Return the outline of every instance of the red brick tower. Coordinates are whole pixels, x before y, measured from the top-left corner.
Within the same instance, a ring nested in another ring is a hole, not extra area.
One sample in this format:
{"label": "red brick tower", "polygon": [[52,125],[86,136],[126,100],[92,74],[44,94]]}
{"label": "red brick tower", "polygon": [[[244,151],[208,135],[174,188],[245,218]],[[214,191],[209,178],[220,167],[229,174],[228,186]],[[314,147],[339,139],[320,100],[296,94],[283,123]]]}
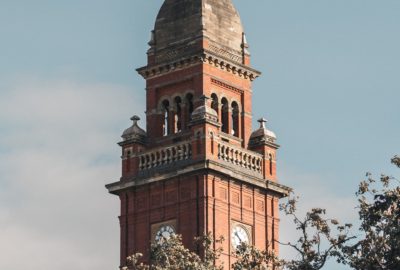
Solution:
{"label": "red brick tower", "polygon": [[276,174],[276,151],[278,147],[275,134],[265,128],[265,120],[260,120],[260,127],[252,133],[252,81],[261,74],[250,67],[250,54],[239,16],[230,0],[165,0],[158,15],[149,45],[148,64],[137,71],[146,79],[147,100],[146,107],[147,133],[138,126],[139,117],[132,117],[133,125],[122,135],[122,176],[118,182],[106,186],[109,192],[119,196],[121,203],[120,223],[121,231],[121,267],[126,263],[126,257],[136,252],[142,252],[147,259],[150,243],[163,233],[181,233],[185,246],[193,248],[193,238],[209,231],[216,237],[224,236],[222,260],[227,270],[233,261],[231,254],[239,242],[245,241],[265,250],[270,242],[275,250],[274,240],[278,238],[279,225],[278,210],[278,199],[287,194],[289,189],[277,183]]}

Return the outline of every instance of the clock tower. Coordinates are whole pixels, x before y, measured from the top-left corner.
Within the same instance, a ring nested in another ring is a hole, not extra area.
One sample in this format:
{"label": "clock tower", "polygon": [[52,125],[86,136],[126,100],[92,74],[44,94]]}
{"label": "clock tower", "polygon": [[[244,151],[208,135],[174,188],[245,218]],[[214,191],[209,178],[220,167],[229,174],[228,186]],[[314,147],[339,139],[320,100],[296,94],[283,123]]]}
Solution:
{"label": "clock tower", "polygon": [[246,242],[260,249],[279,249],[275,243],[279,231],[278,200],[289,193],[289,188],[278,183],[276,173],[276,153],[278,147],[275,134],[266,128],[266,120],[259,119],[259,127],[252,129],[252,83],[261,73],[251,67],[249,49],[239,15],[230,0],[165,0],[158,14],[149,44],[147,65],[136,70],[146,81],[146,131],[139,127],[139,116],[132,117],[133,125],[124,131],[120,145],[122,149],[122,176],[118,182],[107,185],[108,192],[118,196],[121,202],[120,223],[120,265],[125,266],[127,256],[140,251],[148,261],[150,243],[174,233],[181,234],[186,247],[194,249],[193,238],[209,232],[216,237],[223,236],[226,240],[221,244],[224,251],[220,260],[228,270],[234,259],[232,254],[239,243]]}

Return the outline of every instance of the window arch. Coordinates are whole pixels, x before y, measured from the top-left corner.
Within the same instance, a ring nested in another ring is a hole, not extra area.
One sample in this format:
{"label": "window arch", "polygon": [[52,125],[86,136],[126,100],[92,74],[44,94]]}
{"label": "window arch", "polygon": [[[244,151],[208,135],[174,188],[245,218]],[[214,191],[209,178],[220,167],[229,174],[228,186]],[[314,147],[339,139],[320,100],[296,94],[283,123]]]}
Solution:
{"label": "window arch", "polygon": [[177,96],[174,100],[175,106],[174,123],[174,133],[177,133],[182,131],[182,101],[181,97]]}
{"label": "window arch", "polygon": [[170,105],[168,100],[164,100],[162,103],[162,111],[164,119],[163,120],[163,136],[166,136],[170,134],[169,120],[170,106]]}
{"label": "window arch", "polygon": [[231,135],[238,137],[239,137],[239,108],[238,103],[234,101],[233,103],[232,101],[232,115],[231,113],[232,121],[232,128]]}
{"label": "window arch", "polygon": [[187,115],[186,120],[187,118],[190,122],[192,113],[194,110],[193,99],[193,95],[192,93],[188,93],[185,98],[186,100],[186,113]]}
{"label": "window arch", "polygon": [[214,92],[211,96],[212,101],[211,102],[211,108],[215,110],[219,116],[219,104],[218,97]]}
{"label": "window arch", "polygon": [[222,104],[221,112],[222,132],[228,133],[229,135],[229,104],[227,99],[226,98],[222,98],[221,102]]}

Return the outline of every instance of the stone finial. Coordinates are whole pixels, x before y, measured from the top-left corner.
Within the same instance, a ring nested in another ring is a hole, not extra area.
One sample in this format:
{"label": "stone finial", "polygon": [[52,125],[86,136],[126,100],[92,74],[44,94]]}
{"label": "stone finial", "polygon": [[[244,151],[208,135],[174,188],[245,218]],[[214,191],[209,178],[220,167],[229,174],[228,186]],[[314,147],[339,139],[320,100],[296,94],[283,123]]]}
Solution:
{"label": "stone finial", "polygon": [[248,41],[247,43],[247,38],[245,33],[243,31],[242,36],[242,44],[241,46],[244,54],[250,55]]}
{"label": "stone finial", "polygon": [[131,117],[131,120],[134,121],[139,121],[140,119],[140,117],[136,115],[135,115]]}
{"label": "stone finial", "polygon": [[260,123],[260,129],[265,129],[266,127],[266,123],[269,121],[265,118],[261,118],[257,121]]}
{"label": "stone finial", "polygon": [[156,42],[155,41],[155,32],[153,29],[151,32],[151,37],[149,43],[148,41],[148,45],[152,47],[153,46],[154,46]]}
{"label": "stone finial", "polygon": [[125,141],[132,140],[144,141],[142,140],[147,136],[145,131],[138,126],[138,122],[140,119],[140,117],[136,115],[130,118],[133,121],[132,126],[124,131],[122,137]]}
{"label": "stone finial", "polygon": [[211,99],[205,95],[200,96],[199,98],[203,103],[204,106],[207,106],[207,102]]}
{"label": "stone finial", "polygon": [[203,95],[198,98],[202,101],[203,104],[198,107],[193,111],[192,116],[192,122],[194,121],[198,121],[209,120],[218,123],[218,113],[207,104],[210,99],[210,98],[205,95]]}
{"label": "stone finial", "polygon": [[249,48],[249,46],[247,40],[246,34],[243,32],[242,35],[242,44],[243,48]]}
{"label": "stone finial", "polygon": [[140,117],[136,115],[133,116],[129,119],[132,120],[134,125],[136,125],[139,120],[140,122]]}
{"label": "stone finial", "polygon": [[251,134],[249,144],[253,146],[269,144],[273,147],[277,148],[279,147],[276,143],[276,138],[277,140],[276,134],[270,130],[269,131],[266,127],[267,119],[263,118],[261,118],[257,121],[260,123],[260,127]]}

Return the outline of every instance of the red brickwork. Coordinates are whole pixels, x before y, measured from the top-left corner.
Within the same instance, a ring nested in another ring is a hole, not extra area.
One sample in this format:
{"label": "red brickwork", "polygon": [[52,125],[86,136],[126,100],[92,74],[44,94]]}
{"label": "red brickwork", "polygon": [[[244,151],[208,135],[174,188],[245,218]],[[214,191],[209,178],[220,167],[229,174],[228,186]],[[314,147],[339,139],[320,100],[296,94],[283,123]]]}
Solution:
{"label": "red brickwork", "polygon": [[271,243],[278,238],[278,220],[277,196],[269,192],[244,183],[237,179],[230,178],[216,172],[210,172],[206,174],[189,174],[125,191],[120,194],[121,206],[120,224],[121,228],[121,266],[125,263],[127,255],[142,251],[147,259],[152,237],[151,225],[170,220],[176,220],[177,232],[182,234],[185,246],[197,250],[193,243],[193,238],[206,232],[210,232],[217,237],[222,236],[226,239],[223,243],[224,252],[221,261],[226,266],[231,265],[235,259],[231,255],[234,251],[230,241],[231,227],[233,220],[247,225],[251,228],[252,242],[257,248],[263,249],[270,248],[267,243]]}
{"label": "red brickwork", "polygon": [[[169,49],[157,48],[156,39],[150,42],[151,48],[148,53],[148,65],[137,70],[146,80],[146,133],[139,128],[135,119],[132,127],[124,132],[122,146],[122,176],[119,182],[107,185],[109,192],[119,196],[121,203],[120,223],[121,229],[121,266],[125,265],[127,256],[139,252],[144,254],[144,259],[148,261],[150,244],[154,239],[156,228],[162,224],[170,224],[178,234],[182,234],[184,244],[194,250],[193,238],[209,232],[216,237],[223,236],[225,240],[222,245],[224,252],[220,262],[228,269],[235,259],[233,255],[234,247],[231,238],[232,228],[240,223],[249,233],[250,243],[261,249],[271,248],[279,250],[275,242],[279,236],[278,200],[288,192],[288,188],[277,183],[276,149],[275,136],[264,128],[252,131],[252,82],[260,73],[249,67],[250,59],[246,44],[234,49],[219,45],[214,41],[229,39],[225,31],[213,28],[212,32],[222,32],[224,36],[213,40],[209,36],[200,39],[193,33],[193,41],[184,45],[171,45]],[[230,1],[223,0],[227,5],[216,5],[216,1],[208,0],[216,12],[224,6],[231,16],[232,25],[241,31],[240,20]],[[171,20],[167,12],[174,12],[173,6],[169,7],[173,0],[165,0],[166,8],[160,12],[163,20]],[[242,39],[242,32],[237,32],[232,44],[238,44]],[[169,36],[162,32],[161,38],[167,43]],[[154,32],[169,31],[165,25]],[[185,27],[183,36],[192,37]],[[207,24],[216,18],[205,18]],[[209,101],[202,100],[202,96],[209,97]]]}

